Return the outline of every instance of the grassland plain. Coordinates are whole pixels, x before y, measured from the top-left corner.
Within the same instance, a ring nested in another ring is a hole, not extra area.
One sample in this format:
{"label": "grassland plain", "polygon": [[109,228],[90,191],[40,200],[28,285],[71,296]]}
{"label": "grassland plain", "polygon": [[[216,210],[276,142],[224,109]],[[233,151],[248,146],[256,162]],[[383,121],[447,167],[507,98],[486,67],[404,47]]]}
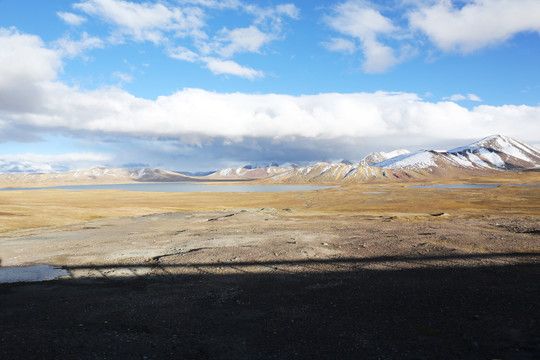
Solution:
{"label": "grassland plain", "polygon": [[0,192],[0,254],[3,266],[43,263],[65,267],[73,276],[44,283],[20,284],[0,284],[1,314],[0,354],[4,358],[108,358],[267,359],[271,358],[418,359],[537,359],[540,355],[540,315],[536,303],[540,295],[539,267],[540,233],[540,188],[514,185],[540,183],[540,173],[530,172],[490,177],[445,180],[438,183],[500,183],[497,188],[451,189],[410,188],[413,183],[370,183],[337,187],[318,191],[271,193],[149,193],[118,191],[89,191],[41,190]]}

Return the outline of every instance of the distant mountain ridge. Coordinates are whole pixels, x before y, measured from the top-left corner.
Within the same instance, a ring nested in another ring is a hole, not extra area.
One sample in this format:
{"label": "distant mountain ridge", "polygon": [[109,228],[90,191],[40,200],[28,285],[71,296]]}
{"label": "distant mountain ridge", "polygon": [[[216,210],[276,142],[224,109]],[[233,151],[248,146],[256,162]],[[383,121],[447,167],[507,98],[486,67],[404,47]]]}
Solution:
{"label": "distant mountain ridge", "polygon": [[393,181],[419,179],[430,177],[450,177],[455,176],[492,174],[505,171],[517,171],[540,168],[540,150],[524,143],[502,135],[493,135],[466,146],[446,151],[436,150],[421,150],[413,152],[402,149],[389,152],[373,152],[356,164],[343,160],[338,163],[320,162],[307,166],[289,165],[280,167],[276,164],[260,167],[248,165],[243,167],[222,169],[205,176],[188,176],[175,172],[158,169],[144,168],[108,168],[104,167],[60,173],[16,173],[0,174],[0,187],[22,187],[82,184],[145,182],[174,182],[258,180],[275,183],[357,183],[371,181]]}
{"label": "distant mountain ridge", "polygon": [[142,182],[171,182],[194,181],[200,181],[198,178],[190,177],[166,170],[146,168],[117,168],[100,167],[84,170],[78,170],[60,173],[16,173],[0,174],[0,187],[29,187],[37,185],[42,186],[92,184],[104,184],[119,183]]}

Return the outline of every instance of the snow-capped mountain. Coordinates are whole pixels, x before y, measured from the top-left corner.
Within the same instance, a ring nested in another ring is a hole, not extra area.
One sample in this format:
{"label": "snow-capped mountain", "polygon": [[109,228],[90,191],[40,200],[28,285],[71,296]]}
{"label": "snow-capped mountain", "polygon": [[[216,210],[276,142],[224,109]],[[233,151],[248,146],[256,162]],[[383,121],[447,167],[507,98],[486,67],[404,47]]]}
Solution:
{"label": "snow-capped mountain", "polygon": [[[440,176],[480,175],[502,171],[514,170],[514,171],[540,167],[540,151],[528,145],[505,136],[495,135],[486,138],[467,146],[446,151],[436,150],[422,150],[411,152],[404,150],[399,150],[389,153],[372,153],[355,165],[342,164],[320,163],[310,166],[299,167],[271,177],[272,181],[287,183],[324,183],[343,182],[348,183],[383,180],[418,179],[427,177]],[[387,157],[393,155],[397,155],[377,163],[371,166],[365,165],[374,159]]]}
{"label": "snow-capped mountain", "polygon": [[426,169],[432,170],[444,168],[452,168],[468,170],[519,170],[540,167],[540,151],[526,144],[502,135],[493,135],[464,147],[461,147],[446,151],[423,150],[394,157],[382,162],[374,164],[374,166],[392,169],[407,169],[411,170]]}
{"label": "snow-capped mountain", "polygon": [[[229,168],[218,171],[208,176],[192,177],[165,170],[145,168],[99,168],[61,173],[9,173],[0,175],[0,187],[48,186],[70,184],[152,182],[214,181],[227,180],[263,180],[280,183],[356,183],[370,181],[394,181],[435,177],[491,174],[503,171],[517,171],[540,168],[540,150],[521,142],[502,135],[495,135],[483,139],[470,145],[449,150],[421,150],[413,152],[398,150],[388,153],[372,153],[356,164],[344,160],[337,163],[319,162],[309,166],[299,166],[292,164],[280,167],[275,164],[263,167],[247,166],[239,168]],[[370,166],[365,164],[388,157],[391,157]]]}
{"label": "snow-capped mountain", "polygon": [[206,178],[214,180],[221,180],[225,179],[230,180],[251,180],[267,178],[274,175],[284,173],[288,171],[293,168],[293,166],[281,167],[277,166],[277,164],[273,164],[270,166],[263,167],[247,166],[236,168],[226,168],[216,172],[206,177]]}
{"label": "snow-capped mountain", "polygon": [[271,181],[283,183],[333,183],[337,182],[352,183],[386,179],[408,179],[416,176],[407,174],[405,171],[396,171],[377,167],[360,165],[361,164],[351,165],[336,163],[335,164],[324,162],[320,162],[314,165],[299,167],[290,170],[284,173],[276,175],[270,178]]}
{"label": "snow-capped mountain", "polygon": [[405,149],[399,149],[386,153],[388,152],[373,152],[369,154],[360,161],[360,165],[368,166],[382,162],[395,157],[398,156],[408,154],[410,153],[410,151]]}

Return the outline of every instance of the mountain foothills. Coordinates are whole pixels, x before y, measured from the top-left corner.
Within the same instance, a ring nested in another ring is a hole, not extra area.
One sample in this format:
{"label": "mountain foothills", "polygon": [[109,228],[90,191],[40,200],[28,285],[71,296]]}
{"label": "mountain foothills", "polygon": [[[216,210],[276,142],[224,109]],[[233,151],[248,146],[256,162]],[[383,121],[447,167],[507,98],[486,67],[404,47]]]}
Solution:
{"label": "mountain foothills", "polygon": [[469,145],[446,151],[436,150],[421,150],[413,152],[402,149],[389,152],[373,152],[356,164],[344,160],[338,163],[321,162],[308,166],[289,165],[280,167],[276,164],[264,167],[249,166],[238,168],[229,168],[214,172],[205,176],[190,176],[166,170],[145,168],[137,169],[111,168],[98,168],[60,173],[18,173],[0,174],[0,187],[19,187],[70,184],[145,182],[181,182],[204,181],[240,181],[261,180],[274,183],[353,183],[372,181],[392,181],[496,174],[502,172],[540,169],[540,150],[524,143],[502,135],[494,135]]}

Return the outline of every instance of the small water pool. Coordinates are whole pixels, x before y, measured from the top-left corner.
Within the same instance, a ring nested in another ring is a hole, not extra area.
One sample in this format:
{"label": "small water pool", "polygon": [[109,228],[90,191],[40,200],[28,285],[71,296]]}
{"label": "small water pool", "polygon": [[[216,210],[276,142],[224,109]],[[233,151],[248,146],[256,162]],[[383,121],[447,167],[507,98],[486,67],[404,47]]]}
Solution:
{"label": "small water pool", "polygon": [[67,270],[47,265],[36,265],[32,266],[28,266],[0,267],[0,283],[28,282],[47,281],[55,279],[62,276],[69,276],[70,274]]}

